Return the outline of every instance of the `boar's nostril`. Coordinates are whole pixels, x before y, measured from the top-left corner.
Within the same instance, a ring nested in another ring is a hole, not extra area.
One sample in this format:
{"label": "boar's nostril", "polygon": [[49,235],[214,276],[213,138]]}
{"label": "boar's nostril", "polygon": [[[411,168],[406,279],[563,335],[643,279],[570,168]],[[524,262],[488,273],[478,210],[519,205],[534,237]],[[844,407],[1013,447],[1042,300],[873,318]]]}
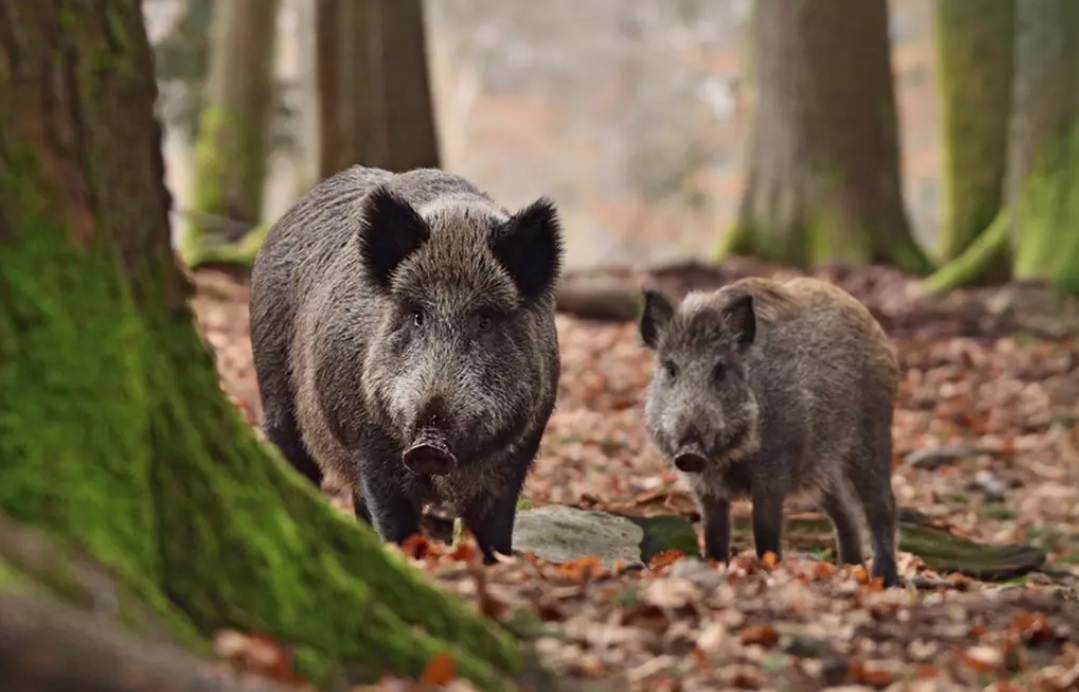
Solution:
{"label": "boar's nostril", "polygon": [[681,445],[673,457],[673,463],[677,469],[686,473],[702,473],[708,463],[708,459],[701,445],[695,441],[691,441]]}
{"label": "boar's nostril", "polygon": [[454,454],[450,451],[444,435],[432,431],[428,431],[421,434],[402,454],[402,462],[405,467],[417,474],[430,475],[442,475],[450,472],[457,467],[457,460]]}

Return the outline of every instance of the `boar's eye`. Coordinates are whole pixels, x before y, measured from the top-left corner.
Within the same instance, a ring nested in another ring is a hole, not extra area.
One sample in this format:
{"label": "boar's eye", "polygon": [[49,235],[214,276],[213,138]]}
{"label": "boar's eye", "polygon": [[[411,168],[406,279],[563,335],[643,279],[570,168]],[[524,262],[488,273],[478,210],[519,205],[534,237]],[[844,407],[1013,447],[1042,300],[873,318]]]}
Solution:
{"label": "boar's eye", "polygon": [[478,319],[477,325],[480,332],[485,332],[490,330],[493,325],[493,318],[489,315],[485,314],[481,314]]}
{"label": "boar's eye", "polygon": [[678,373],[678,369],[675,363],[669,360],[665,360],[662,365],[663,368],[667,376],[672,379],[676,378]]}
{"label": "boar's eye", "polygon": [[425,320],[425,315],[423,309],[418,307],[415,307],[411,309],[410,313],[413,324],[417,326],[422,326]]}

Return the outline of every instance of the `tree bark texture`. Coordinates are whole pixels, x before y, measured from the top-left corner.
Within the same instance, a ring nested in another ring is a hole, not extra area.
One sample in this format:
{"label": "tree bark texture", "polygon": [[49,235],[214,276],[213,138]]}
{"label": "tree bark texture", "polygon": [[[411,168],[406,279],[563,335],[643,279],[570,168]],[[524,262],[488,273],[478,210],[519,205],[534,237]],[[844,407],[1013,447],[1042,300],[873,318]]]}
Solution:
{"label": "tree bark texture", "polygon": [[[36,526],[107,567],[118,581],[119,615],[146,609],[191,647],[221,627],[265,634],[293,647],[300,673],[322,685],[342,678],[345,670],[367,680],[388,671],[417,675],[437,652],[449,651],[461,675],[493,688],[521,663],[511,637],[385,550],[372,530],[335,509],[268,446],[259,442],[218,388],[210,351],[198,336],[188,303],[189,287],[175,262],[169,240],[160,129],[152,111],[157,93],[139,0],[5,0],[0,3],[0,510],[22,524]],[[0,561],[0,591],[9,583],[41,585],[30,569]],[[66,592],[66,571],[57,565],[57,593]]]}
{"label": "tree bark texture", "polygon": [[[945,168],[943,177],[944,211],[940,234],[939,254],[943,260],[953,259],[965,250],[992,222],[1002,207],[1007,164],[1008,125],[1011,108],[1016,0],[939,0],[936,6],[936,47],[938,66],[938,88],[941,105]],[[992,264],[994,279],[1007,275],[1007,258],[1002,254]]]}
{"label": "tree bark texture", "polygon": [[1013,209],[1014,276],[1021,279],[1044,278],[1066,292],[1079,293],[1079,128],[1079,4],[1070,0],[1022,0],[1019,4],[1014,105],[1009,158],[1008,197]]}
{"label": "tree bark texture", "polygon": [[912,237],[901,193],[893,77],[889,57],[887,0],[757,0],[754,15],[754,68],[756,95],[749,146],[746,184],[736,226],[730,231],[722,250],[801,265],[830,261],[890,263],[917,273],[927,269],[925,256]]}
{"label": "tree bark texture", "polygon": [[[273,84],[278,0],[220,0],[215,3],[210,50],[210,65],[204,109],[200,117],[198,137],[194,149],[193,186],[191,208],[197,213],[214,215],[245,222],[252,227],[259,222],[268,165],[268,145],[273,103]],[[186,223],[180,241],[180,251],[185,260],[195,265],[203,248],[236,241],[243,235],[223,226],[214,226],[196,215]]]}
{"label": "tree bark texture", "polygon": [[401,173],[419,167],[438,167],[440,162],[436,123],[427,61],[423,0],[368,0],[361,2],[346,0],[316,0],[317,71],[319,92],[320,174],[322,179],[357,163]]}

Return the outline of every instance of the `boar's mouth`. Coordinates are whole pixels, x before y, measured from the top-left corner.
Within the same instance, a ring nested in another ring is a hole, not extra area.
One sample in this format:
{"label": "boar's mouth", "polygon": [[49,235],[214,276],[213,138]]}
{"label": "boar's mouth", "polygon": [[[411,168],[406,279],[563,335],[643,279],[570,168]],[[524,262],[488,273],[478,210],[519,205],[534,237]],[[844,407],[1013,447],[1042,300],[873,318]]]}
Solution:
{"label": "boar's mouth", "polygon": [[709,462],[708,458],[700,444],[694,442],[683,445],[675,454],[672,461],[675,467],[679,470],[686,473],[702,473]]}
{"label": "boar's mouth", "polygon": [[457,457],[450,451],[445,433],[435,430],[422,430],[415,438],[411,445],[405,449],[402,455],[402,462],[405,467],[414,473],[424,475],[444,475],[456,469],[458,465]]}

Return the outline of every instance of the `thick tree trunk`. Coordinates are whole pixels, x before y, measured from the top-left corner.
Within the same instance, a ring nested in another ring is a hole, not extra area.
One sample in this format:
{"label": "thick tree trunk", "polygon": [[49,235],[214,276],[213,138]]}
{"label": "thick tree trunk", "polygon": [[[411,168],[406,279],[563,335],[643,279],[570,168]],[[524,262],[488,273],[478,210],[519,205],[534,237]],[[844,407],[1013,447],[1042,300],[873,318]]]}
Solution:
{"label": "thick tree trunk", "polygon": [[857,263],[884,262],[918,273],[928,268],[926,258],[912,237],[901,194],[896,115],[888,37],[887,0],[758,0],[755,9],[754,69],[756,92],[746,185],[737,221],[720,250],[802,265],[835,260]]}
{"label": "thick tree trunk", "polygon": [[[1011,108],[1016,0],[940,0],[937,4],[936,45],[938,64],[938,87],[941,103],[945,161],[944,176],[944,211],[940,234],[939,254],[943,260],[953,259],[963,252],[996,217],[1002,206],[1006,172],[1008,127]],[[1002,253],[993,262],[983,265],[990,280],[1007,277],[1007,257]]]}
{"label": "thick tree trunk", "polygon": [[[373,531],[336,510],[252,434],[219,390],[208,348],[199,340],[187,302],[189,289],[174,261],[169,242],[159,127],[152,112],[156,94],[149,48],[138,0],[112,0],[106,3],[39,0],[0,3],[0,511],[23,523],[39,526],[106,565],[121,583],[119,613],[125,623],[132,607],[151,609],[169,630],[189,641],[224,627],[261,632],[293,646],[301,672],[324,685],[347,669],[368,679],[388,670],[417,675],[436,652],[449,651],[461,674],[489,687],[520,663],[511,638],[383,549]],[[19,575],[0,559],[0,589]]]}
{"label": "thick tree trunk", "polygon": [[180,242],[181,255],[189,265],[198,264],[205,249],[239,240],[242,234],[231,230],[232,226],[213,224],[211,215],[239,221],[255,226],[260,218],[268,161],[268,145],[273,99],[273,62],[276,39],[276,19],[279,0],[220,0],[215,7],[205,108],[200,117],[198,138],[194,150],[193,186],[191,207],[195,214],[184,226]]}
{"label": "thick tree trunk", "polygon": [[426,52],[423,0],[370,0],[363,2],[344,0],[317,0],[317,66],[320,97],[320,175],[324,178],[352,165],[359,164],[400,172],[419,167],[438,167],[440,159]]}

